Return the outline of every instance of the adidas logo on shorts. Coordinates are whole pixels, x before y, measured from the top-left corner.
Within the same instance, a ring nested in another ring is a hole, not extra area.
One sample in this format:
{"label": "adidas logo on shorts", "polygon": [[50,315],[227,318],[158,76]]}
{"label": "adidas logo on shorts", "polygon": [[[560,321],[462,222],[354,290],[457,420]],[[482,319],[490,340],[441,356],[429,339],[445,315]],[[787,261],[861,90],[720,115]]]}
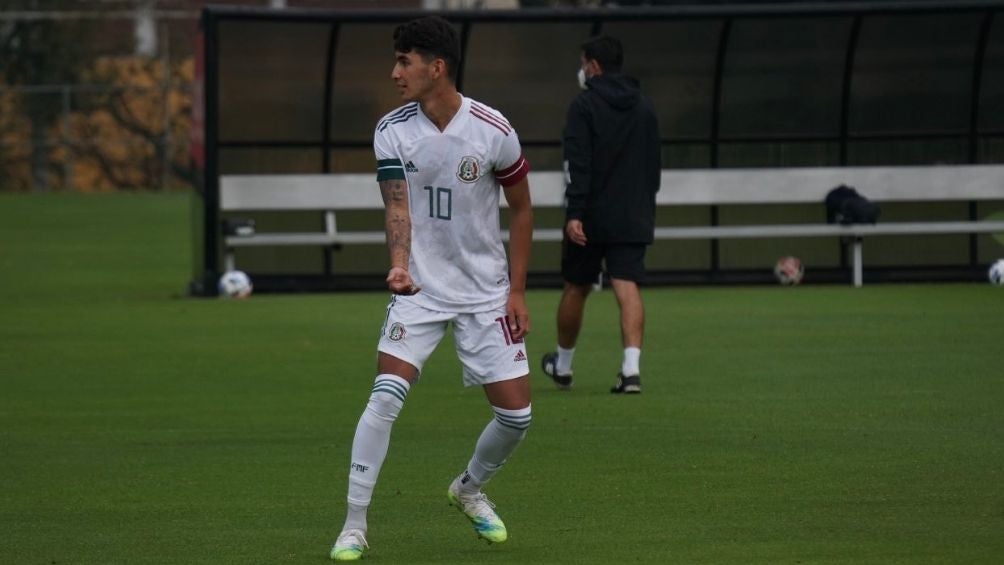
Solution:
{"label": "adidas logo on shorts", "polygon": [[520,349],[514,357],[513,362],[519,362],[526,361],[526,356],[522,350],[521,351]]}

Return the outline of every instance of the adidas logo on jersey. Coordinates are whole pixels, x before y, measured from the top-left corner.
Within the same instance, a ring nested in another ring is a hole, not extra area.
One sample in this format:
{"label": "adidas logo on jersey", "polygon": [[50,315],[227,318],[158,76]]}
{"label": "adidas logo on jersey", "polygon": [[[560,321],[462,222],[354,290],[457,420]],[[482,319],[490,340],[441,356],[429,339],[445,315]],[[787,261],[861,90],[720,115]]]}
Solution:
{"label": "adidas logo on jersey", "polygon": [[416,173],[418,172],[418,168],[413,164],[413,162],[409,160],[405,165],[405,168],[406,172],[412,173]]}
{"label": "adidas logo on jersey", "polygon": [[519,350],[515,356],[514,357],[513,362],[522,362],[527,360],[526,356],[522,350]]}

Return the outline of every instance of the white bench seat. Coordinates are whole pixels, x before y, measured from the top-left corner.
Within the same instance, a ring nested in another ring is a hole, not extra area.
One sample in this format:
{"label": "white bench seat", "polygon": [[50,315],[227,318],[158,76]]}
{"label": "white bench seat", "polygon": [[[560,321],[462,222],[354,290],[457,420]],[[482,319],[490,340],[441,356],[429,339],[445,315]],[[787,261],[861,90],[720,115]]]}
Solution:
{"label": "white bench seat", "polygon": [[[662,187],[656,199],[659,206],[809,203],[822,204],[827,191],[840,184],[855,186],[865,195],[876,202],[910,202],[1004,200],[1004,166],[990,165],[914,167],[852,167],[662,171]],[[386,238],[382,230],[339,231],[335,212],[346,210],[379,210],[383,205],[373,174],[345,174],[337,175],[279,175],[225,176],[221,178],[221,209],[226,212],[250,211],[316,211],[324,213],[325,229],[317,232],[259,233],[243,236],[230,234],[224,238],[226,269],[235,269],[234,248],[265,246],[326,246],[383,244]],[[862,242],[865,237],[902,235],[1004,233],[1004,221],[917,221],[844,226],[831,224],[656,226],[655,240],[832,237],[848,238],[852,243],[853,284],[861,287],[863,276]],[[558,208],[563,206],[564,183],[560,172],[536,172],[529,175],[534,208]],[[562,239],[562,230],[557,228],[535,228],[534,241],[556,242]]]}

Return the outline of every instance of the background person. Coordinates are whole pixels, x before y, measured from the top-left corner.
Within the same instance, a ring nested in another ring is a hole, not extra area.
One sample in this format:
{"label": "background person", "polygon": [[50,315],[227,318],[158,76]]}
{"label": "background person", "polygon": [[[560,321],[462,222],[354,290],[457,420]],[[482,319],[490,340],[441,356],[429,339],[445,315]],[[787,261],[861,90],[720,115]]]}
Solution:
{"label": "background person", "polygon": [[637,80],[621,74],[623,50],[619,40],[608,36],[600,36],[583,43],[578,76],[582,91],[569,106],[563,137],[564,164],[566,173],[566,218],[561,267],[564,286],[557,313],[557,351],[543,355],[542,368],[561,389],[571,388],[573,355],[583,319],[584,306],[592,285],[601,274],[604,262],[619,306],[621,332],[624,355],[612,393],[637,393],[641,392],[640,359],[644,328],[644,311],[638,284],[645,276],[644,258],[647,246],[653,242],[655,197],[659,189],[661,166],[659,129],[653,105],[640,91]]}

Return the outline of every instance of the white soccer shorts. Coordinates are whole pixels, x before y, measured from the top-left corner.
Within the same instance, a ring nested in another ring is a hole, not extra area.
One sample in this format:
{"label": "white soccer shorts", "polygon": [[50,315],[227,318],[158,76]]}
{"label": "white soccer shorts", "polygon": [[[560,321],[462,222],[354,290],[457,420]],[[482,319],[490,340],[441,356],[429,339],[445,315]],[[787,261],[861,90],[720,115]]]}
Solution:
{"label": "white soccer shorts", "polygon": [[474,386],[521,377],[529,373],[526,349],[523,340],[513,341],[505,317],[505,307],[492,311],[472,313],[453,313],[432,311],[416,305],[405,298],[394,296],[388,305],[386,318],[382,328],[377,351],[394,356],[415,366],[420,373],[424,364],[445,335],[448,324],[452,322],[457,355],[463,367],[463,382],[465,386]]}

